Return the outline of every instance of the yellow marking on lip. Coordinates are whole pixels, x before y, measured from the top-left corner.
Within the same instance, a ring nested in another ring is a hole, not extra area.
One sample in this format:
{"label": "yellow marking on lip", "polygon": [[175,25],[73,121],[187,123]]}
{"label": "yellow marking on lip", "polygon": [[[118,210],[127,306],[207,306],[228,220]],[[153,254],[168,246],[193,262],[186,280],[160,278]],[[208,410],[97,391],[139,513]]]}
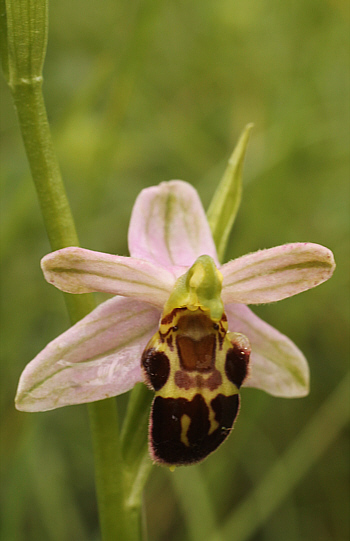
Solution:
{"label": "yellow marking on lip", "polygon": [[212,434],[218,427],[219,429],[219,424],[216,420],[215,417],[215,413],[211,405],[207,404],[209,405],[209,416],[210,428],[208,432],[208,435]]}
{"label": "yellow marking on lip", "polygon": [[190,444],[187,435],[188,430],[191,422],[191,418],[186,414],[183,414],[181,418],[181,435],[180,439],[182,443],[188,447],[190,446]]}

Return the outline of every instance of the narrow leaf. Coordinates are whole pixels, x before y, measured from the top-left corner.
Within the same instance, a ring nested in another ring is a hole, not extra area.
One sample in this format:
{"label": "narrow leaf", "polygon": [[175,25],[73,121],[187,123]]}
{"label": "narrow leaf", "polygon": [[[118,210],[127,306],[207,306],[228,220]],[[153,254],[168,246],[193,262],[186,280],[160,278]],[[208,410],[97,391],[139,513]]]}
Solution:
{"label": "narrow leaf", "polygon": [[207,212],[207,216],[217,250],[218,254],[219,260],[222,261],[230,232],[240,205],[242,190],[242,173],[245,154],[250,134],[253,124],[248,124],[245,128],[232,155],[229,160],[228,164],[221,181],[214,195],[211,203]]}

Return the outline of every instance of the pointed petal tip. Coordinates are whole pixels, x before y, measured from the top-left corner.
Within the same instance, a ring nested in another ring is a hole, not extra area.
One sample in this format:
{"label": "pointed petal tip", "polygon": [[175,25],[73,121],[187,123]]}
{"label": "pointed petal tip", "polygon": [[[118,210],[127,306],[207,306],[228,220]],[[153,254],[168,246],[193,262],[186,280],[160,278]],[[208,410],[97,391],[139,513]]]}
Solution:
{"label": "pointed petal tip", "polygon": [[17,392],[14,402],[15,408],[19,411],[24,412],[28,411],[27,410],[24,403],[23,402],[21,394]]}
{"label": "pointed petal tip", "polygon": [[332,275],[336,267],[336,264],[333,252],[329,249],[322,246],[319,246],[324,249],[326,253],[325,254],[326,260],[328,261],[330,269],[331,275]]}
{"label": "pointed petal tip", "polygon": [[26,366],[21,375],[15,400],[16,410],[27,412],[49,411],[56,408],[101,400],[121,394],[131,389],[137,382],[142,381],[140,359],[145,346],[156,330],[159,322],[160,311],[146,304],[121,297],[115,297],[99,306],[91,313],[49,344]]}
{"label": "pointed petal tip", "polygon": [[19,393],[15,399],[15,406],[16,410],[25,413],[38,413],[42,412],[49,411],[58,407],[52,405],[51,407],[41,403],[42,402],[31,398],[30,396],[26,396],[26,393]]}
{"label": "pointed petal tip", "polygon": [[277,381],[273,385],[271,381],[267,384],[263,377],[260,382],[256,377],[254,382],[249,382],[249,375],[244,382],[242,387],[253,388],[258,389],[268,394],[277,398],[285,398],[289,399],[300,398],[304,398],[308,396],[310,392],[310,388],[309,379],[303,380],[295,378],[293,381],[289,381],[289,385],[285,384],[280,387]]}
{"label": "pointed petal tip", "polygon": [[308,396],[310,391],[309,369],[306,359],[302,367],[298,366],[300,370],[296,373],[287,366],[284,369],[281,365],[278,369],[274,368],[270,374],[266,373],[260,373],[260,368],[257,363],[261,362],[253,354],[252,359],[252,371],[242,385],[244,387],[258,389],[278,398],[304,398]]}
{"label": "pointed petal tip", "polygon": [[67,385],[62,390],[62,394],[59,388],[55,389],[51,392],[45,392],[39,393],[37,397],[34,392],[24,390],[17,393],[15,400],[15,409],[24,413],[39,413],[69,406],[77,406],[80,404],[87,404],[91,402],[95,402],[123,394],[131,390],[135,384],[143,381],[140,370],[140,377],[135,377],[129,384],[117,389],[110,389],[108,384],[104,385],[98,386],[85,392],[79,388],[76,394],[73,384],[70,390]]}
{"label": "pointed petal tip", "polygon": [[16,395],[15,402],[15,406],[16,410],[25,413],[37,413],[49,411],[63,407],[72,406],[89,403],[106,399],[111,398],[129,391],[133,388],[136,383],[144,381],[139,377],[134,380],[130,385],[117,392],[115,391],[107,391],[103,388],[97,389],[90,395],[77,396],[73,393],[62,398],[55,396],[47,396],[38,398],[27,392],[23,392]]}

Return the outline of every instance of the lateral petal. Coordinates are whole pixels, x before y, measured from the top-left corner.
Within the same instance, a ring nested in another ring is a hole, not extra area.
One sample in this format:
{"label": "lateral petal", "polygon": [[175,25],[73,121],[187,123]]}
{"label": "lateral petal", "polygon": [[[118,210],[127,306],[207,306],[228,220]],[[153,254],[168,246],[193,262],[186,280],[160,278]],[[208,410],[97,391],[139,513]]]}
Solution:
{"label": "lateral petal", "polygon": [[169,270],[144,260],[102,253],[76,247],[70,247],[47,254],[41,261],[41,266],[46,280],[63,291],[70,293],[83,293],[100,291],[128,297],[133,297],[161,308],[167,300],[175,282],[175,277]]}
{"label": "lateral petal", "polygon": [[321,245],[310,243],[294,243],[260,251],[241,257],[223,265],[220,270],[223,276],[223,287],[222,296],[224,303],[232,303],[255,304],[274,302],[294,295],[319,285],[331,277],[335,268],[335,264],[332,252]]}
{"label": "lateral petal", "polygon": [[248,339],[251,345],[250,368],[250,373],[242,386],[255,387],[263,390],[272,395],[289,398],[306,396],[309,391],[309,367],[304,355],[290,339],[262,320],[251,311],[247,306],[240,304],[227,304],[225,308],[230,331],[243,333]]}
{"label": "lateral petal", "polygon": [[128,234],[129,250],[132,257],[143,259],[168,267],[173,266],[191,266],[200,255],[210,255],[218,265],[217,253],[205,213],[197,192],[191,185],[183,181],[175,180],[169,182],[163,182],[159,185],[142,190],[137,199],[133,208]]}
{"label": "lateral petal", "polygon": [[114,297],[99,306],[83,319],[50,343],[25,368],[20,379],[16,399],[16,409],[29,412],[49,410],[64,406],[95,401],[118,395],[131,389],[137,382],[142,381],[140,362],[142,353],[149,340],[157,330],[160,316],[159,310],[145,303],[122,297]]}

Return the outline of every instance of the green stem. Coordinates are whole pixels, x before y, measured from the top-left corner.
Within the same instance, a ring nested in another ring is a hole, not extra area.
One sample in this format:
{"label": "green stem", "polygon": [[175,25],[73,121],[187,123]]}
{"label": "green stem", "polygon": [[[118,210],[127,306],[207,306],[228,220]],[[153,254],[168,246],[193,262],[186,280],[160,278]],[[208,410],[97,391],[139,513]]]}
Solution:
{"label": "green stem", "polygon": [[78,239],[73,219],[61,177],[59,166],[52,142],[42,91],[42,78],[35,78],[31,80],[23,80],[11,85],[25,147],[46,228],[52,249],[56,250],[64,247],[78,244]]}
{"label": "green stem", "polygon": [[148,451],[148,435],[149,413],[154,394],[143,384],[139,383],[133,389],[129,400],[127,414],[122,428],[121,437],[121,446],[125,467],[126,493],[126,504],[128,508],[130,519],[130,525],[134,539],[143,538],[143,528],[141,512],[143,489],[151,470],[152,466]]}
{"label": "green stem", "polygon": [[127,540],[132,539],[129,534],[130,520],[126,515],[124,477],[124,468],[120,446],[115,444],[118,432],[118,417],[114,398],[88,404],[91,428],[94,435],[93,441],[95,464],[95,474],[102,539],[106,541]]}
{"label": "green stem", "polygon": [[[53,250],[72,245],[79,245],[78,239],[72,215],[63,184],[51,137],[42,91],[42,77],[34,77],[30,79],[15,78],[10,85],[18,115],[20,126],[25,147],[50,243]],[[97,494],[102,537],[103,541],[131,541],[139,538],[130,533],[128,514],[132,514],[125,502],[124,476],[120,445],[116,404],[114,398],[89,404],[89,410],[95,459]],[[64,295],[72,323],[82,318],[95,307],[92,295]]]}

